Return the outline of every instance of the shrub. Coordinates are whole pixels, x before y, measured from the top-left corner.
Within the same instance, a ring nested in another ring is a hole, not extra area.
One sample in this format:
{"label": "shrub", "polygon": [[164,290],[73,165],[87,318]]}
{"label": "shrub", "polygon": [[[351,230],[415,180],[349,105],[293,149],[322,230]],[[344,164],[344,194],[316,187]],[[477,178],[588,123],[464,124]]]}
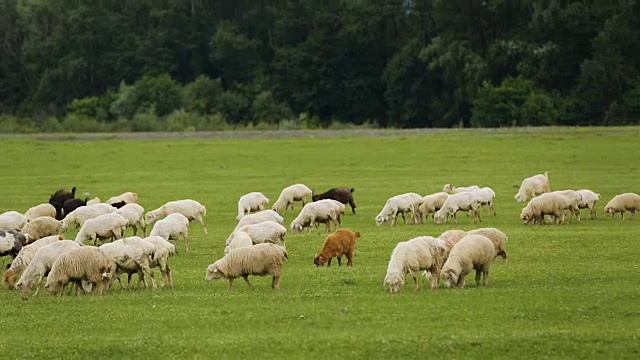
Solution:
{"label": "shrub", "polygon": [[205,75],[201,75],[192,82],[185,85],[183,89],[183,101],[185,110],[191,113],[206,114],[211,114],[215,112],[218,102],[218,98],[223,92],[222,85],[220,79],[211,79]]}
{"label": "shrub", "polygon": [[251,106],[251,111],[254,123],[267,122],[265,123],[275,124],[284,119],[289,119],[293,117],[293,111],[284,103],[280,102],[275,99],[270,91],[263,91],[256,96]]}

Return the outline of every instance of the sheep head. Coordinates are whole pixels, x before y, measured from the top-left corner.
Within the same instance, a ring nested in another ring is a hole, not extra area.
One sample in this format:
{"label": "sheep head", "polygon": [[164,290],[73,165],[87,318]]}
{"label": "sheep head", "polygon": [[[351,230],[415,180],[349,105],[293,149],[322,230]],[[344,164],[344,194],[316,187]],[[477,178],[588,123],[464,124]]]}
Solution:
{"label": "sheep head", "polygon": [[211,280],[218,279],[224,276],[222,274],[219,270],[216,263],[209,265],[207,269],[207,274],[205,278],[205,279],[210,281]]}
{"label": "sheep head", "polygon": [[324,266],[325,262],[326,264],[327,259],[324,258],[324,256],[316,254],[314,258],[314,264],[317,266]]}
{"label": "sheep head", "polygon": [[440,276],[442,280],[443,280],[446,287],[449,288],[453,285],[455,286],[456,285],[458,280],[458,276],[454,271],[453,269],[448,269],[448,270],[441,272]]}
{"label": "sheep head", "polygon": [[394,294],[399,292],[399,287],[404,284],[404,277],[399,274],[394,273],[392,274],[388,274],[385,278],[385,283],[389,285],[390,293]]}

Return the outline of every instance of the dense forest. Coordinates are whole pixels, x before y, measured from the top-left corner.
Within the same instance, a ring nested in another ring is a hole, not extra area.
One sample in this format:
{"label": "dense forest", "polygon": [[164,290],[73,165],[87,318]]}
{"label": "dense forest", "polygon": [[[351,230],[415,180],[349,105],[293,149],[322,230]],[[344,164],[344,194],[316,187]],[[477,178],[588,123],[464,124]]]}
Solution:
{"label": "dense forest", "polygon": [[211,0],[74,0],[0,0],[0,131],[99,131],[202,130],[248,126],[313,127],[358,125],[386,127],[479,127],[569,125],[619,125],[640,123],[640,5],[637,1],[519,0]]}

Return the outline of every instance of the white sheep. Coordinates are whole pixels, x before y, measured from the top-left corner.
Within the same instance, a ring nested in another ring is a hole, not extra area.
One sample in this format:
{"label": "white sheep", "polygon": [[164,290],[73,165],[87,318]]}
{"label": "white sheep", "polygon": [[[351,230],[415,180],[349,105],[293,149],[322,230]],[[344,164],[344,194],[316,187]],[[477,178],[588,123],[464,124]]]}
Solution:
{"label": "white sheep", "polygon": [[35,297],[39,291],[42,279],[48,274],[55,261],[61,254],[80,248],[80,245],[71,240],[61,240],[52,243],[41,248],[36,252],[33,258],[25,269],[19,280],[16,284],[16,288],[22,290],[23,296],[27,295],[33,284],[36,285]]}
{"label": "white sheep", "polygon": [[305,206],[307,197],[311,197],[312,191],[309,187],[303,184],[294,184],[283,189],[280,194],[279,197],[271,209],[279,213],[280,213],[284,207],[284,212],[285,214],[290,205],[293,211],[294,208],[292,204],[296,201],[301,201],[303,207]]}
{"label": "white sheep", "polygon": [[578,209],[582,209],[589,208],[589,215],[588,219],[596,219],[596,212],[595,203],[600,200],[600,194],[594,192],[588,189],[581,189],[576,191],[581,195],[581,199],[578,205]]}
{"label": "white sheep", "polygon": [[133,192],[126,192],[122,194],[114,197],[109,198],[106,202],[108,204],[113,204],[125,202],[123,203],[127,204],[134,203],[138,203],[138,197],[137,193]]}
{"label": "white sheep", "polygon": [[604,209],[606,214],[611,214],[613,219],[616,213],[621,213],[622,220],[624,220],[624,212],[627,211],[631,212],[633,218],[635,211],[640,210],[640,195],[633,193],[625,193],[614,196],[607,204]]}
{"label": "white sheep", "polygon": [[116,211],[117,209],[109,204],[103,203],[98,204],[90,205],[80,207],[69,213],[65,217],[61,222],[62,226],[61,228],[61,232],[65,232],[82,226],[87,220],[95,218],[102,215],[112,213]]}
{"label": "white sheep", "polygon": [[419,208],[422,204],[423,200],[423,196],[417,193],[413,192],[409,192],[409,193],[404,194],[413,199],[413,223],[415,224],[422,223],[422,215],[419,209]]}
{"label": "white sheep", "polygon": [[74,282],[77,288],[82,288],[82,281],[90,282],[96,288],[96,292],[102,295],[105,285],[109,283],[116,271],[117,265],[113,262],[101,251],[97,247],[90,246],[86,246],[61,254],[55,261],[49,273],[45,287],[50,294],[61,294],[64,289],[69,282]]}
{"label": "white sheep", "polygon": [[248,247],[253,245],[253,242],[250,236],[245,232],[241,231],[237,231],[232,234],[231,240],[224,250],[224,254],[228,254],[232,250],[243,247]]}
{"label": "white sheep", "polygon": [[180,213],[173,213],[158,221],[154,224],[149,236],[159,236],[168,241],[173,240],[178,241],[181,236],[183,238],[185,245],[185,251],[188,251],[189,247],[188,230],[189,221],[187,217]]}
{"label": "white sheep", "polygon": [[399,242],[394,249],[391,255],[383,285],[389,285],[391,293],[398,293],[400,285],[404,285],[405,281],[405,274],[409,273],[413,277],[415,284],[415,290],[419,290],[419,285],[417,272],[421,270],[425,270],[431,273],[431,289],[437,288],[437,280],[444,260],[445,250],[443,242],[439,239],[428,236],[420,236],[404,242]]}
{"label": "white sheep", "polygon": [[256,224],[246,225],[240,228],[239,230],[247,233],[251,237],[253,244],[268,242],[280,245],[284,244],[284,238],[287,231],[286,227],[274,221],[264,221]]}
{"label": "white sheep", "polygon": [[208,266],[207,269],[206,280],[225,278],[229,280],[229,288],[231,288],[233,280],[238,277],[243,277],[248,286],[252,287],[248,277],[250,275],[255,275],[259,276],[272,275],[272,288],[279,288],[280,276],[281,270],[285,260],[288,256],[286,249],[282,246],[269,243],[263,243],[252,246],[239,248],[231,251],[223,257]]}
{"label": "white sheep", "polygon": [[163,238],[159,236],[149,236],[149,237],[142,239],[153,244],[156,248],[155,253],[149,264],[150,268],[158,267],[160,270],[164,281],[161,283],[161,287],[165,287],[165,282],[168,283],[169,287],[173,288],[173,280],[171,270],[168,264],[168,258],[176,254],[176,249],[174,245]]}
{"label": "white sheep", "polygon": [[246,215],[242,217],[232,232],[227,239],[225,243],[227,245],[231,240],[233,233],[238,230],[247,225],[257,224],[264,221],[272,221],[280,224],[284,224],[284,218],[275,211],[273,210],[264,210],[259,212]]}
{"label": "white sheep", "polygon": [[108,213],[85,221],[75,239],[77,243],[82,244],[87,240],[91,240],[92,244],[95,246],[98,240],[116,240],[122,238],[125,229],[128,224],[128,220],[116,213]]}
{"label": "white sheep", "polygon": [[48,203],[43,203],[30,208],[26,211],[24,215],[27,219],[28,222],[42,216],[46,216],[50,217],[55,218],[56,214],[56,208],[52,205]]}
{"label": "white sheep", "polygon": [[144,218],[144,208],[136,203],[128,203],[113,212],[116,213],[128,220],[128,227],[131,227],[133,230],[133,235],[136,236],[139,226],[146,237],[147,227]]}
{"label": "white sheep", "polygon": [[471,191],[477,195],[481,206],[486,206],[488,214],[492,213],[495,217],[496,213],[494,206],[495,198],[496,195],[493,189],[489,187],[485,187]]}
{"label": "white sheep", "polygon": [[261,211],[265,209],[265,207],[270,201],[263,193],[259,192],[251,192],[240,197],[238,204],[238,214],[236,218],[239,221],[245,214],[249,214],[253,211]]}
{"label": "white sheep", "polygon": [[459,210],[468,211],[473,217],[474,224],[478,219],[481,223],[482,221],[479,210],[480,206],[480,201],[477,194],[474,192],[463,192],[449,195],[445,201],[441,209],[436,212],[434,216],[434,222],[437,224],[448,221],[449,216],[452,216],[454,223],[457,223],[456,215]]}
{"label": "white sheep", "polygon": [[28,244],[34,241],[44,237],[59,234],[61,227],[61,223],[54,218],[47,216],[43,216],[37,218],[30,221],[22,228],[20,232],[26,236]]}
{"label": "white sheep", "polygon": [[445,259],[447,258],[450,251],[454,245],[467,235],[466,231],[454,229],[452,230],[448,230],[443,232],[438,238],[443,241],[446,249],[445,255]]}
{"label": "white sheep", "polygon": [[94,199],[90,199],[86,201],[86,205],[88,206],[97,204],[101,203],[101,202],[100,198],[96,197],[92,198]]}
{"label": "white sheep", "polygon": [[329,199],[323,199],[315,202],[311,202],[304,205],[299,215],[292,221],[290,226],[291,230],[299,232],[306,228],[310,229],[317,223],[324,223],[327,231],[331,231],[331,223],[335,223],[337,228],[341,222],[339,217],[344,213],[345,205],[335,200]]}
{"label": "white sheep", "polygon": [[442,192],[445,192],[449,194],[454,194],[462,192],[468,192],[481,189],[478,185],[473,185],[465,187],[457,187],[451,184],[446,184],[443,188]]}
{"label": "white sheep", "polygon": [[548,215],[552,216],[555,223],[559,224],[564,221],[564,210],[567,208],[568,198],[557,193],[544,193],[530,200],[526,207],[522,209],[520,217],[524,224],[528,224],[532,222],[539,224],[544,224],[544,215]]}
{"label": "white sheep", "polygon": [[35,241],[34,242],[23,247],[12,262],[8,270],[3,275],[3,280],[10,288],[14,288],[16,281],[23,272],[26,269],[38,250],[43,247],[63,239],[63,237],[59,235],[54,235],[52,236],[44,237]]}
{"label": "white sheep", "polygon": [[499,256],[503,258],[504,262],[508,261],[507,260],[506,246],[508,239],[507,235],[498,229],[496,228],[479,228],[467,232],[467,235],[481,235],[489,239],[493,243],[495,250],[495,257]]}
{"label": "white sheep", "polygon": [[419,213],[421,217],[420,221],[422,222],[422,217],[424,216],[426,220],[430,214],[435,215],[436,212],[441,209],[444,203],[449,195],[447,192],[437,192],[423,197],[422,203],[419,207]]}
{"label": "white sheep", "polygon": [[119,276],[123,273],[128,273],[128,279],[127,284],[130,285],[131,275],[137,272],[138,276],[138,288],[141,281],[144,282],[145,287],[148,287],[147,278],[151,278],[153,288],[157,288],[154,275],[150,268],[150,262],[155,252],[155,247],[152,243],[145,241],[138,237],[129,237],[101,245],[99,248],[109,259],[117,264],[116,272],[112,282],[117,279],[122,289],[126,289],[129,287],[124,285]]}
{"label": "white sheep", "polygon": [[495,256],[495,251],[493,243],[487,238],[481,235],[467,235],[453,246],[446,261],[441,269],[440,276],[443,280],[447,288],[453,285],[463,289],[465,282],[465,278],[468,273],[475,269],[476,273],[475,281],[478,287],[482,281],[483,286],[487,285],[491,263]]}
{"label": "white sheep", "polygon": [[539,174],[526,178],[522,181],[521,185],[517,193],[514,197],[518,202],[523,202],[528,201],[533,198],[540,195],[551,191],[550,184],[548,176],[548,171],[543,174]]}
{"label": "white sheep", "polygon": [[0,231],[5,230],[11,230],[20,231],[24,226],[27,222],[27,218],[22,214],[16,211],[8,211],[0,214]]}
{"label": "white sheep", "polygon": [[[565,203],[564,210],[569,211],[570,216],[575,215],[580,222],[580,215],[579,204],[581,200],[581,195],[577,192],[573,190],[557,190],[552,192],[553,193],[559,194],[566,199]],[[563,217],[564,219],[564,214]],[[571,216],[570,219],[571,221]]]}
{"label": "white sheep", "polygon": [[203,226],[205,235],[208,233],[207,227],[203,219],[206,214],[206,207],[194,200],[188,199],[184,199],[182,200],[170,201],[158,208],[147,213],[145,219],[147,225],[151,224],[158,219],[164,218],[170,214],[179,213],[185,216],[190,221],[196,220]]}
{"label": "white sheep", "polygon": [[407,193],[393,196],[387,200],[383,208],[375,219],[377,225],[381,225],[386,222],[391,221],[391,226],[395,225],[398,214],[401,214],[406,225],[405,213],[415,214],[415,207],[414,209],[415,200],[413,196]]}

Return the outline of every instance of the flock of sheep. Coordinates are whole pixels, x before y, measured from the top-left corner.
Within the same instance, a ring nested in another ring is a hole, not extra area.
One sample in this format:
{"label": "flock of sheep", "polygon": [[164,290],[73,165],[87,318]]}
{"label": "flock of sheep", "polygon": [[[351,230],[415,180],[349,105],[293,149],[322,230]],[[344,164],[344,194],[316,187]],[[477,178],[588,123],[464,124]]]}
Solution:
{"label": "flock of sheep", "polygon": [[[147,212],[139,205],[137,193],[128,192],[102,202],[98,199],[76,199],[74,187],[71,191],[59,190],[52,195],[48,202],[32,207],[24,213],[10,211],[0,214],[0,256],[10,255],[13,259],[2,280],[11,288],[21,289],[26,297],[35,285],[37,295],[43,278],[47,278],[44,288],[52,294],[61,294],[68,284],[75,285],[75,291],[104,293],[117,280],[122,288],[129,288],[133,273],[138,275],[138,285],[157,287],[152,268],[158,267],[162,275],[162,286],[174,284],[167,259],[175,254],[177,242],[183,239],[185,251],[189,249],[188,226],[191,220],[199,222],[207,233],[205,221],[206,208],[197,201],[189,199],[170,201],[158,208]],[[324,224],[326,231],[337,230],[326,238],[321,250],[314,258],[314,265],[328,265],[335,256],[340,266],[344,255],[348,266],[352,265],[356,241],[362,234],[346,228],[338,229],[347,203],[355,215],[357,205],[353,197],[354,189],[346,187],[335,188],[317,195],[305,184],[295,184],[283,189],[271,209],[266,209],[270,200],[258,191],[241,196],[238,202],[237,224],[225,242],[224,256],[207,267],[206,280],[226,278],[231,286],[234,279],[242,277],[250,287],[249,275],[272,275],[272,288],[279,288],[281,269],[288,254],[283,240],[287,232],[282,215],[296,202],[302,202],[302,208],[288,227],[293,232],[300,232]],[[394,293],[405,283],[405,274],[412,274],[417,289],[419,285],[417,274],[423,270],[432,288],[436,288],[440,279],[448,286],[464,287],[466,275],[475,269],[477,285],[487,285],[490,263],[499,255],[506,261],[507,235],[495,228],[482,228],[470,231],[449,230],[437,237],[422,236],[398,243],[392,252],[384,282]],[[456,213],[465,210],[474,221],[482,221],[480,211],[484,206],[489,214],[494,213],[495,192],[491,188],[478,186],[456,187],[447,183],[441,192],[423,196],[416,193],[406,193],[389,198],[375,219],[377,225],[388,223],[394,225],[399,214],[407,224],[407,214],[414,223],[422,223],[431,213],[436,224],[447,222],[450,217],[457,224]],[[522,222],[543,224],[547,215],[557,224],[565,222],[565,212],[580,218],[580,209],[590,209],[589,218],[596,218],[595,204],[601,196],[589,189],[552,191],[546,172],[524,179],[515,198],[519,202],[529,201],[520,214]],[[640,196],[632,192],[615,196],[605,207],[605,213],[612,214],[640,211]],[[75,240],[65,240],[63,233],[79,228]],[[121,281],[120,274],[128,274],[128,282]],[[126,228],[132,228],[132,236],[125,237]],[[152,228],[147,237],[147,228],[151,224]],[[137,236],[140,230],[144,237]]]}

